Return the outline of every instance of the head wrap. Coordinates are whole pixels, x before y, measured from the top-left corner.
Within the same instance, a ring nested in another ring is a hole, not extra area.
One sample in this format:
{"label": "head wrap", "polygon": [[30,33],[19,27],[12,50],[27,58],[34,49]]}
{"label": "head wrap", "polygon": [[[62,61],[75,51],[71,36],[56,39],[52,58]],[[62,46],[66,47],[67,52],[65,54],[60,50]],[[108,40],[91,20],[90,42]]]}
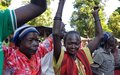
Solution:
{"label": "head wrap", "polygon": [[108,32],[104,32],[103,35],[103,41],[105,41],[106,42],[111,36],[112,38],[112,34]]}
{"label": "head wrap", "polygon": [[39,33],[35,27],[28,25],[27,26],[26,24],[22,26],[15,30],[13,38],[13,41],[17,47],[18,45],[18,44],[22,38],[26,35],[31,32],[34,32],[39,34]]}
{"label": "head wrap", "polygon": [[104,45],[109,39],[110,38],[112,37],[112,34],[108,32],[104,32],[103,35],[103,36],[102,40],[100,44],[102,45],[100,46],[104,46]]}

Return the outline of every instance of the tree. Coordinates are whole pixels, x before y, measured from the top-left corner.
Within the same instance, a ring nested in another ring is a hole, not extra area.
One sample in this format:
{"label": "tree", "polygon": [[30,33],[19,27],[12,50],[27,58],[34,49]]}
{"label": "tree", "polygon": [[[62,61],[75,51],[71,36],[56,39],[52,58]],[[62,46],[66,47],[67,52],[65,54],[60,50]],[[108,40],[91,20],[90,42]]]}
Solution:
{"label": "tree", "polygon": [[[34,26],[48,26],[53,25],[53,20],[51,16],[52,13],[50,8],[46,8],[48,9],[43,13],[43,14],[32,20],[27,23]],[[24,5],[30,2],[28,1],[30,0],[23,0],[22,3]],[[52,1],[54,0],[47,0],[48,4],[48,7],[49,7],[49,6],[51,2]]]}
{"label": "tree", "polygon": [[99,5],[101,6],[101,8],[100,12],[99,12],[102,25],[104,31],[110,31],[107,26],[105,22],[105,16],[103,12],[103,9],[104,3],[100,4],[101,0],[75,0],[74,4],[74,8],[76,9],[73,13],[71,18],[71,22],[70,22],[72,27],[75,27],[77,31],[79,31],[81,35],[81,36],[88,37],[93,37],[94,35],[93,36],[94,31],[93,27],[94,29],[94,22],[93,17],[91,13],[94,6]]}
{"label": "tree", "polygon": [[119,10],[120,8],[117,9],[117,10],[113,12],[108,21],[108,25],[110,29],[111,29],[114,36],[118,38],[120,38],[120,19],[119,21],[120,17],[120,13]]}
{"label": "tree", "polygon": [[10,4],[11,0],[0,0],[0,9],[6,9]]}
{"label": "tree", "polygon": [[49,7],[42,15],[28,22],[28,24],[35,26],[49,26],[53,24],[53,20],[51,16],[51,12],[52,13]]}

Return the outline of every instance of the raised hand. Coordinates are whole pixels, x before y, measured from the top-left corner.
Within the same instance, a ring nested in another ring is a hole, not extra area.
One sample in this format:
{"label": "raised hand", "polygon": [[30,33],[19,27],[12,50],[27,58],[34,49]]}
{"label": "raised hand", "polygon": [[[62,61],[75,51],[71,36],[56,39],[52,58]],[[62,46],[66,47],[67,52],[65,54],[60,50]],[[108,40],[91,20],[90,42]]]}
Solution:
{"label": "raised hand", "polygon": [[100,16],[98,14],[100,8],[98,7],[100,6],[96,6],[93,8],[94,10],[92,13],[94,18],[96,19],[96,16]]}
{"label": "raised hand", "polygon": [[65,29],[64,28],[64,24],[62,22],[62,13],[65,1],[66,0],[59,0],[59,3],[58,8],[56,14],[54,18],[53,32],[54,49],[54,54],[56,61],[57,61],[60,55],[61,51],[61,37],[62,39],[61,34],[61,30]]}

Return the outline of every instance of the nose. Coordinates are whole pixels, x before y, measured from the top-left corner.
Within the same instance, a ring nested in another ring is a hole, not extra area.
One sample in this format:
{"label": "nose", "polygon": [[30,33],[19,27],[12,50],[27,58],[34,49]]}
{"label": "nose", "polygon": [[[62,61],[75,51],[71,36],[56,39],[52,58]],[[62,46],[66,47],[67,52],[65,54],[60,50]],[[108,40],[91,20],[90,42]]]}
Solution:
{"label": "nose", "polygon": [[39,47],[37,46],[39,46],[39,42],[35,40],[34,39],[32,45],[35,46]]}

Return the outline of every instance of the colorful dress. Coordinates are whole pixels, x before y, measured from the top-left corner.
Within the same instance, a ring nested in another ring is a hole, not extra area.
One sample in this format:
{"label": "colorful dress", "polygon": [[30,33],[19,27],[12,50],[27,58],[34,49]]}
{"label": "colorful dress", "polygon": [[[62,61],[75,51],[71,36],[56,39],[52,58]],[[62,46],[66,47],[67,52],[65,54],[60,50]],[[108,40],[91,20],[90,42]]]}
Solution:
{"label": "colorful dress", "polygon": [[39,45],[37,52],[33,55],[32,56],[29,60],[24,54],[19,51],[19,48],[13,48],[15,49],[11,48],[8,48],[3,46],[3,49],[5,53],[5,62],[4,67],[5,69],[9,69],[13,75],[40,75],[42,70],[41,69],[41,65],[42,67],[41,63],[42,59],[46,54],[51,52],[52,50],[52,38],[47,38],[44,42]]}
{"label": "colorful dress", "polygon": [[86,48],[83,48],[83,50],[78,50],[77,54],[77,58],[78,59],[74,60],[69,56],[67,52],[64,52],[64,50],[61,51],[60,58],[59,57],[58,62],[55,62],[55,59],[53,63],[55,72],[56,75],[92,75],[92,71],[90,67],[90,64],[93,63],[91,55],[89,50],[86,46]]}
{"label": "colorful dress", "polygon": [[13,10],[5,9],[7,10],[0,10],[0,75],[2,75],[3,64],[4,60],[4,54],[2,49],[2,45],[3,39],[4,41],[7,37],[8,36],[17,28],[17,23],[15,14]]}

